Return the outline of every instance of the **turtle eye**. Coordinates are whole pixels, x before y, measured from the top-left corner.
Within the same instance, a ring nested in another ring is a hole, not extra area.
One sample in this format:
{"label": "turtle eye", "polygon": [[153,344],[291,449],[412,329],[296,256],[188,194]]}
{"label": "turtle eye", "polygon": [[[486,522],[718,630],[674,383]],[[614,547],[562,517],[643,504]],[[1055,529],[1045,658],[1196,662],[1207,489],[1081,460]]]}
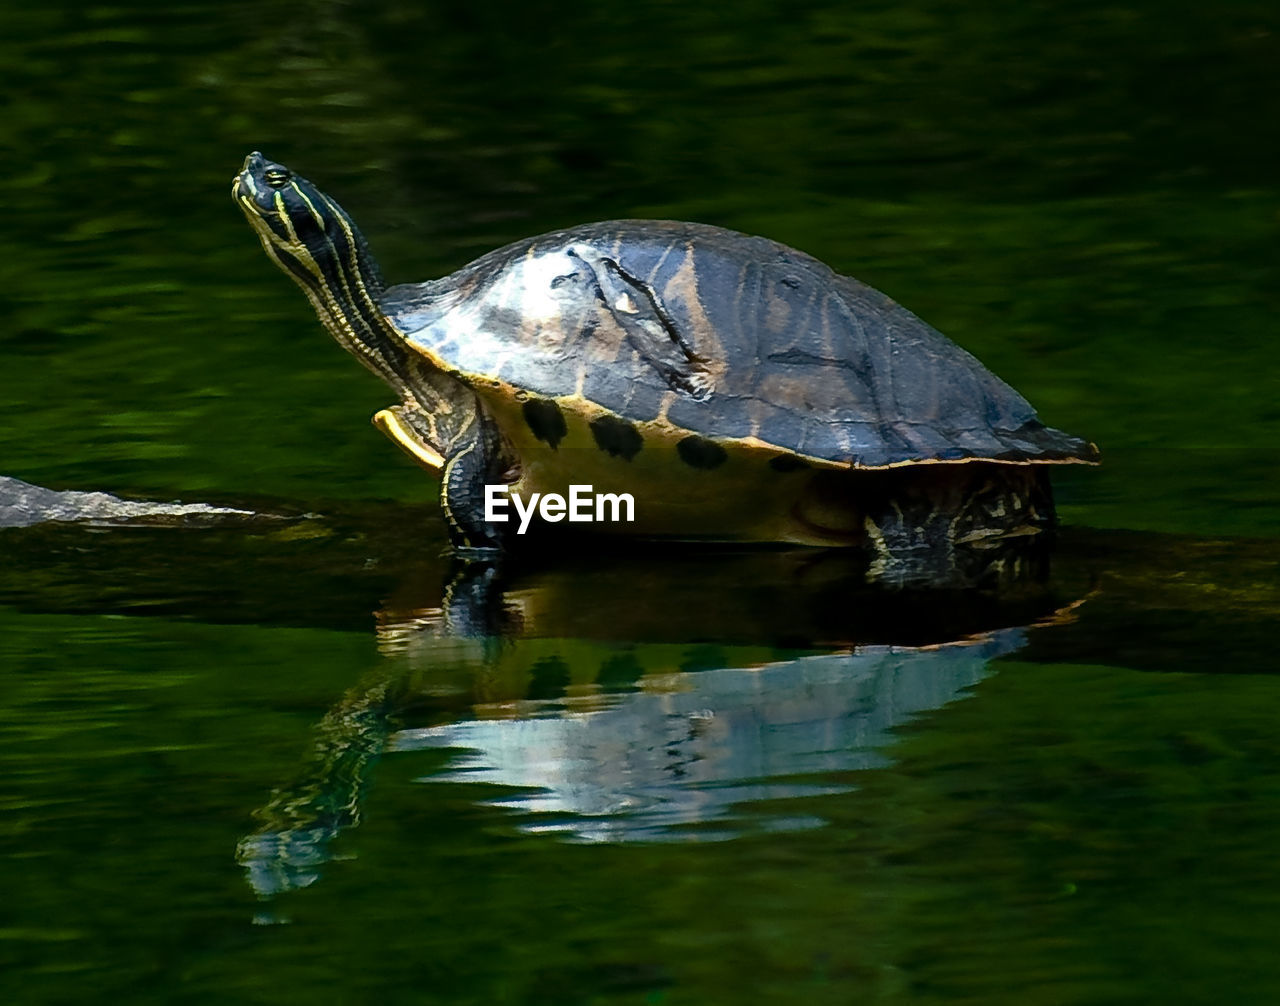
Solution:
{"label": "turtle eye", "polygon": [[272,187],[278,189],[283,187],[290,180],[290,174],[288,170],[282,167],[273,167],[265,170],[263,176],[266,182]]}

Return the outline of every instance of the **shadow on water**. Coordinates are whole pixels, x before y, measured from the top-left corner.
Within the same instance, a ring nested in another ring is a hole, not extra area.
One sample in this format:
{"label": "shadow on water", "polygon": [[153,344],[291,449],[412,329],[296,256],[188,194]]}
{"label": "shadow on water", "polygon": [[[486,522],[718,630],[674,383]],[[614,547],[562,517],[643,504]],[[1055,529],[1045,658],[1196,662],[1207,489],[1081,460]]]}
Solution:
{"label": "shadow on water", "polygon": [[[518,831],[555,833],[572,842],[714,840],[763,831],[821,827],[821,803],[792,811],[787,801],[850,791],[851,773],[881,765],[894,728],[955,699],[992,672],[991,661],[1017,653],[1020,660],[1106,664],[1162,670],[1233,670],[1232,653],[1257,652],[1259,627],[1280,608],[1274,577],[1280,556],[1273,544],[1067,529],[1050,570],[1041,563],[986,590],[903,591],[869,585],[859,555],[805,550],[663,549],[529,556],[501,568],[449,565],[435,520],[421,509],[368,505],[262,524],[196,528],[48,524],[4,531],[8,564],[0,576],[0,600],[25,610],[129,615],[376,632],[381,659],[322,716],[298,773],[275,788],[237,852],[254,890],[266,897],[309,885],[321,875],[336,836],[359,823],[363,795],[383,754],[419,759],[423,785],[466,784],[478,803],[507,808]],[[404,527],[425,530],[407,545]]]}

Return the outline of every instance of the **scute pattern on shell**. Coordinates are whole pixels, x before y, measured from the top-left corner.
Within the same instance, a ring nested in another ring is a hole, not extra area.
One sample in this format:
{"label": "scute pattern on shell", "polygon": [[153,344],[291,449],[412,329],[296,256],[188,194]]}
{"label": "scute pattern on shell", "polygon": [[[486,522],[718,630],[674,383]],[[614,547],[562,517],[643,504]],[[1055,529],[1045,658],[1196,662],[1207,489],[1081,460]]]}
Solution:
{"label": "scute pattern on shell", "polygon": [[[579,396],[633,422],[649,422],[661,415],[684,431],[719,440],[755,440],[829,463],[872,468],[916,462],[985,459],[1019,462],[1093,460],[1092,444],[1040,424],[1027,401],[950,340],[886,296],[803,253],[773,241],[704,225],[659,221],[613,221],[547,234],[499,249],[440,281],[388,288],[380,304],[411,345],[449,364],[484,397],[494,378],[546,398]],[[712,392],[701,399],[673,388],[628,339],[612,312],[634,309],[633,303],[608,304],[574,249],[585,246],[645,283],[711,375]]]}

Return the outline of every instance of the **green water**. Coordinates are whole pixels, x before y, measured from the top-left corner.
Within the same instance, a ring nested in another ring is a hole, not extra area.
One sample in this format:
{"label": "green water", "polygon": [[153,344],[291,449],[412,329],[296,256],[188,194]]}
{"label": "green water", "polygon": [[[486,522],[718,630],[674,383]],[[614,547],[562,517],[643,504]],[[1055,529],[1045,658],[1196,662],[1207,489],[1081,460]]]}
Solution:
{"label": "green water", "polygon": [[[700,7],[643,0],[622,6],[267,3],[26,7],[3,18],[0,210],[0,475],[143,498],[244,502],[322,516],[276,524],[198,529],[47,527],[0,531],[0,995],[6,1002],[889,1003],[1270,1002],[1280,997],[1273,956],[1280,901],[1270,880],[1280,825],[1280,681],[1271,673],[1280,600],[1280,371],[1275,356],[1280,234],[1280,20],[1271,4],[896,4]],[[895,597],[862,587],[846,561],[780,552],[577,556],[508,571],[493,636],[455,638],[434,486],[366,423],[389,396],[322,333],[296,288],[268,263],[229,195],[231,176],[252,148],[299,169],[336,195],[362,225],[392,282],[434,277],[516,237],[588,220],[637,215],[694,219],[778,238],[888,292],[980,357],[1057,426],[1098,442],[1105,465],[1056,478],[1064,529],[1050,578],[1012,597]]]}

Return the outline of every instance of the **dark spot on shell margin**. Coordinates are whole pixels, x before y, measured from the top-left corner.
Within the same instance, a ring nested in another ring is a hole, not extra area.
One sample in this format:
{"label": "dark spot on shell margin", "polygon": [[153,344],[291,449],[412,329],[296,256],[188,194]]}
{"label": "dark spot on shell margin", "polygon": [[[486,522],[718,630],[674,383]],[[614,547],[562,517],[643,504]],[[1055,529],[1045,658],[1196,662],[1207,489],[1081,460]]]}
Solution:
{"label": "dark spot on shell margin", "polygon": [[591,431],[598,447],[612,456],[621,457],[629,461],[638,453],[643,445],[643,437],[632,423],[611,415],[603,415],[589,423]]}
{"label": "dark spot on shell margin", "polygon": [[770,468],[780,473],[788,473],[804,469],[808,467],[807,463],[794,455],[777,455],[768,462]]}
{"label": "dark spot on shell margin", "polygon": [[567,424],[559,407],[554,401],[543,399],[531,399],[524,403],[522,411],[527,424],[537,438],[547,443],[555,450],[567,432]]}
{"label": "dark spot on shell margin", "polygon": [[688,436],[677,443],[677,452],[682,460],[691,467],[707,470],[717,468],[727,460],[728,455],[724,448],[715,442],[699,436]]}

